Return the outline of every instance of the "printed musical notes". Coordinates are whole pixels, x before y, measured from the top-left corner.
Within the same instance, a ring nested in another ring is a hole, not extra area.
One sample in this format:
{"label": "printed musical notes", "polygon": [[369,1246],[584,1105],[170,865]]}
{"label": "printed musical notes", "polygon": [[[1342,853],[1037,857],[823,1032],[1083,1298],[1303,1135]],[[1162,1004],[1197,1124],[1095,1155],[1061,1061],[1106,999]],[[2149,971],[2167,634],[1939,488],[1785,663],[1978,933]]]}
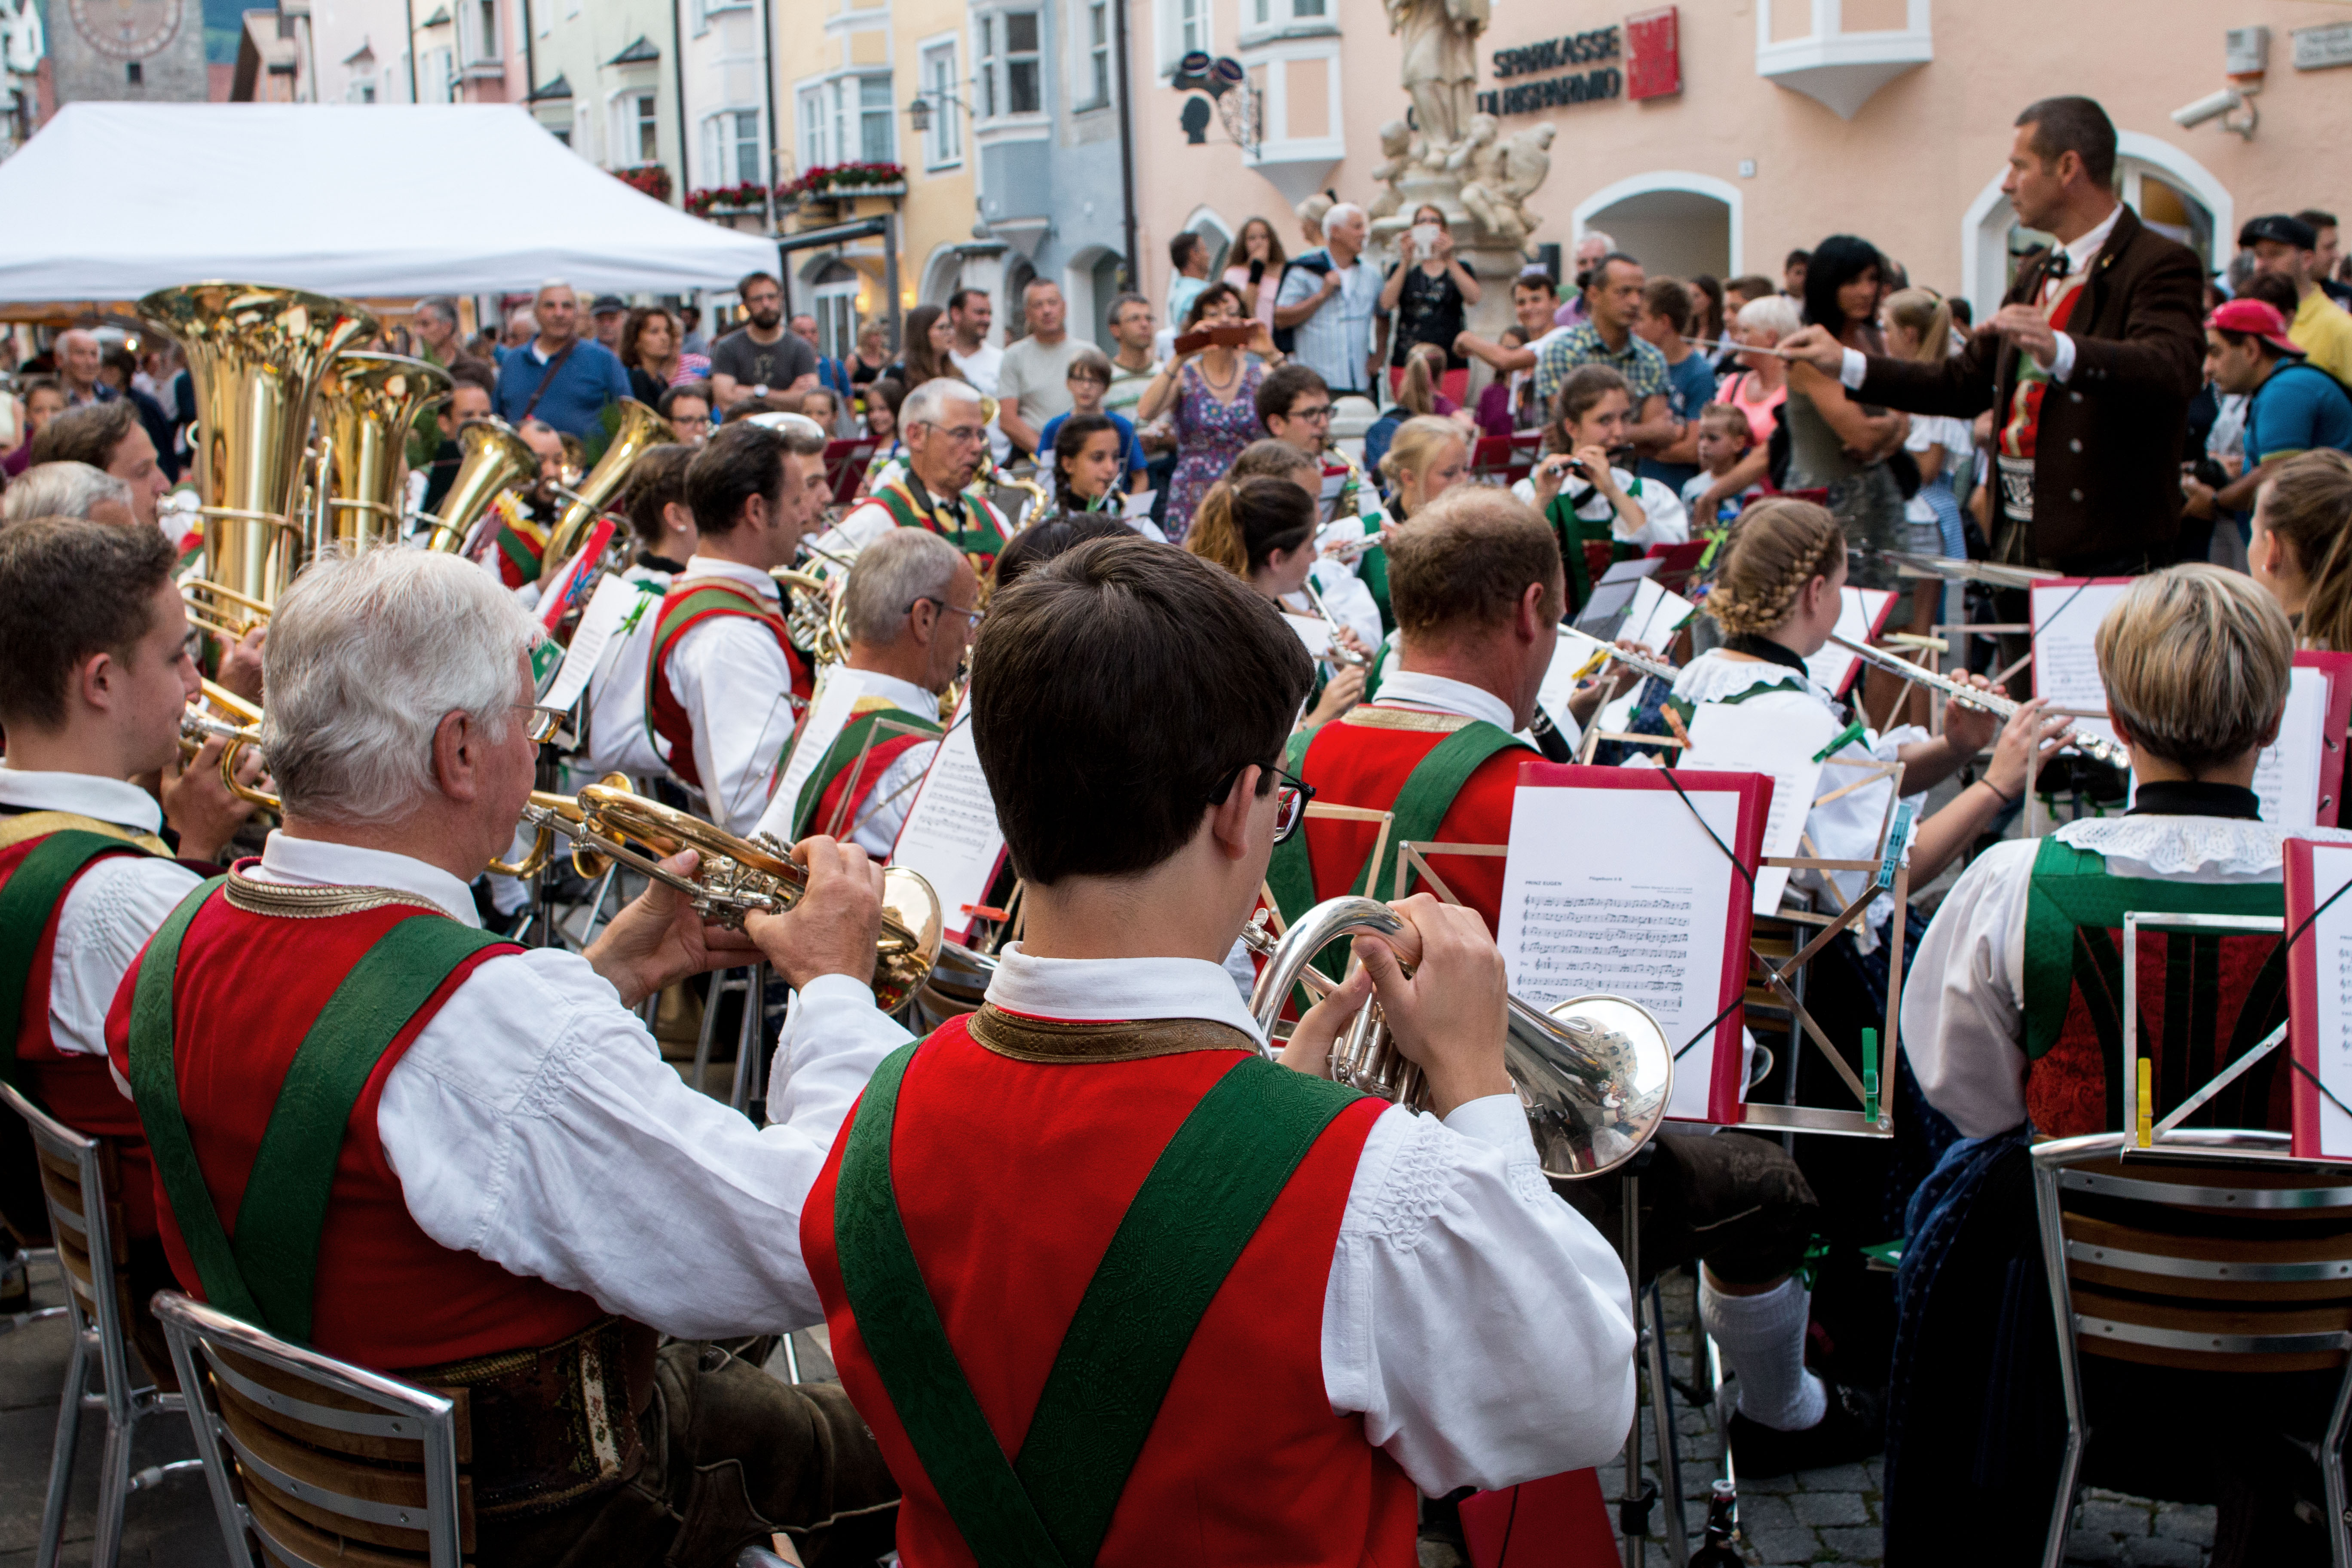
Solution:
{"label": "printed musical notes", "polygon": [[978,759],[969,718],[957,722],[943,740],[909,810],[890,859],[892,864],[914,868],[929,880],[940,900],[946,933],[958,942],[969,941],[973,918],[966,907],[982,903],[1006,852],[992,795]]}
{"label": "printed musical notes", "polygon": [[2320,784],[2326,747],[2324,731],[2329,705],[2329,678],[2324,669],[2298,666],[2294,670],[2277,741],[2260,753],[2252,786],[2260,798],[2262,821],[2292,829],[2308,828],[2318,825]]}
{"label": "printed musical notes", "polygon": [[[2059,580],[2037,584],[2030,590],[2031,622],[2033,627],[2033,691],[2055,707],[2090,715],[2105,715],[2107,694],[2097,667],[2095,640],[2099,624],[2129,585],[2129,579]],[[2114,731],[2105,717],[2077,717],[2076,731],[2115,740]]]}

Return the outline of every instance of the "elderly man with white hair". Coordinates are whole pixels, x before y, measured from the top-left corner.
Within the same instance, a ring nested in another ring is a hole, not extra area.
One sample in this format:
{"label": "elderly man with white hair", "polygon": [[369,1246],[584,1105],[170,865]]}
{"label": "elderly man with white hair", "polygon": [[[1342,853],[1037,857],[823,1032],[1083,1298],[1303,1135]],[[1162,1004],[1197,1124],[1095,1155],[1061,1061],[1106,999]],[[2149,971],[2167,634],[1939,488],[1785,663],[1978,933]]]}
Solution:
{"label": "elderly man with white hair", "polygon": [[593,337],[580,337],[580,305],[570,284],[553,279],[541,286],[531,307],[538,331],[530,342],[503,355],[493,402],[498,416],[519,427],[534,416],[557,430],[583,439],[596,427],[604,407],[631,395],[627,375],[615,354]]}
{"label": "elderly man with white hair", "polygon": [[124,525],[136,523],[132,489],[126,480],[86,462],[60,459],[32,466],[0,496],[0,523],[11,523],[38,517],[73,518]]}
{"label": "elderly man with white hair", "polygon": [[694,455],[686,469],[683,489],[698,535],[695,553],[667,586],[646,662],[646,719],[674,775],[699,795],[709,819],[740,835],[751,832],[766,808],[779,760],[789,746],[814,689],[814,670],[787,636],[780,587],[771,573],[795,559],[803,533],[818,513],[806,472],[820,460],[825,441],[821,432],[732,420]]}
{"label": "elderly man with white hair", "polygon": [[988,571],[1012,531],[1004,516],[973,481],[987,450],[988,432],[979,393],[967,384],[949,377],[924,382],[908,395],[898,415],[906,465],[897,477],[880,485],[815,543],[835,555],[850,555],[897,527],[921,528],[942,537],[972,560],[976,571]]}
{"label": "elderly man with white hair", "polygon": [[780,788],[760,822],[760,830],[789,843],[818,826],[882,858],[890,855],[922,777],[939,751],[940,699],[962,668],[980,619],[978,575],[968,558],[940,536],[917,529],[894,529],[859,552],[843,592],[842,609],[849,641],[845,665],[826,679],[856,682],[859,692],[842,728],[830,737],[810,730],[798,743],[825,749],[790,797]]}
{"label": "elderly man with white hair", "polygon": [[[181,1287],[284,1338],[432,1386],[468,1390],[477,1549],[482,1563],[629,1562],[723,1564],[780,1529],[798,1536],[807,1562],[870,1563],[888,1546],[892,1483],[866,1428],[835,1384],[788,1385],[704,1341],[803,1328],[822,1315],[799,1246],[801,1212],[835,1132],[877,1061],[909,1037],[876,1009],[870,990],[880,879],[862,850],[819,838],[801,846],[809,888],[792,912],[750,918],[748,937],[709,927],[664,886],[632,902],[585,953],[518,947],[480,931],[467,881],[506,846],[533,784],[531,617],[484,574],[454,557],[415,550],[320,560],[279,600],[268,652],[269,702],[262,740],[285,809],[261,856],[186,896],[126,976],[107,1025],[108,1051],[157,1153],[158,1226]],[[756,1125],[684,1085],[630,1008],[667,984],[749,956],[753,948],[801,991],[779,1048],[772,1125]]]}
{"label": "elderly man with white hair", "polygon": [[1363,255],[1370,222],[1363,207],[1345,202],[1333,205],[1323,217],[1324,247],[1296,258],[1286,269],[1275,304],[1274,327],[1296,332],[1292,357],[1320,374],[1334,397],[1349,395],[1378,397],[1377,367],[1373,340],[1373,320],[1381,287],[1380,275]]}
{"label": "elderly man with white hair", "polygon": [[99,378],[103,360],[103,347],[95,334],[86,329],[73,328],[59,334],[54,345],[58,377],[66,391],[68,409],[115,399],[120,394]]}

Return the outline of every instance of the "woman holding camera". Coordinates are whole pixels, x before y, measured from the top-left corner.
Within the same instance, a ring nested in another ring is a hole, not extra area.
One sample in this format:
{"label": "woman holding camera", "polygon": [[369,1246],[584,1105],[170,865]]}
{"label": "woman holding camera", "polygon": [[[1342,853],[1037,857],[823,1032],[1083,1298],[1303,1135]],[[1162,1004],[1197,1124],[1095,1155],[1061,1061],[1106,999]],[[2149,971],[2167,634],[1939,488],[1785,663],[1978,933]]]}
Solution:
{"label": "woman holding camera", "polygon": [[1414,212],[1412,226],[1400,238],[1401,260],[1389,271],[1377,309],[1390,323],[1388,363],[1402,371],[1413,347],[1422,342],[1434,343],[1445,352],[1447,370],[1465,368],[1467,362],[1454,353],[1453,345],[1465,327],[1466,309],[1478,303],[1483,290],[1469,268],[1457,255],[1445,214],[1433,204],[1424,204]]}
{"label": "woman holding camera", "polygon": [[1559,541],[1568,578],[1570,615],[1582,607],[1606,562],[1641,556],[1651,544],[1685,542],[1689,534],[1687,511],[1674,490],[1663,483],[1641,479],[1612,460],[1633,455],[1625,434],[1633,418],[1630,385],[1615,370],[1601,365],[1582,365],[1566,376],[1554,400],[1554,422],[1547,436],[1549,453],[1512,490],[1541,512]]}
{"label": "woman holding camera", "polygon": [[1170,359],[1144,390],[1136,406],[1135,422],[1141,426],[1171,408],[1178,458],[1170,483],[1163,527],[1171,542],[1182,542],[1202,495],[1228,470],[1244,447],[1263,432],[1255,402],[1269,360],[1280,361],[1265,321],[1246,314],[1241,294],[1222,279],[1205,286],[1191,303]]}

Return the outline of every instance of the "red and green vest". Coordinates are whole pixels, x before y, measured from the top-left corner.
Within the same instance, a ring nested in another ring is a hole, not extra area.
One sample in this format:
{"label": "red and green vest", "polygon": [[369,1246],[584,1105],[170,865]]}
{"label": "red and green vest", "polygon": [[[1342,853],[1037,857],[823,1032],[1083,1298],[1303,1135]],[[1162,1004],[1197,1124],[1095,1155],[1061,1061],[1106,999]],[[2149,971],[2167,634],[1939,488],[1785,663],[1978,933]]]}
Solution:
{"label": "red and green vest", "polygon": [[107,1023],[112,1065],[129,1084],[153,1156],[162,1241],[181,1286],[215,1307],[324,1352],[386,1370],[435,1367],[566,1341],[605,1316],[591,1297],[511,1273],[479,1255],[442,1247],[415,1222],[378,1134],[378,1109],[388,1076],[451,994],[485,961],[522,950],[394,890],[366,888],[274,888],[231,876],[205,882],[176,909],[131,968]]}
{"label": "red and green vest", "polygon": [[1015,1017],[991,1008],[950,1023],[884,1061],[834,1148],[803,1213],[802,1242],[843,1381],[904,1489],[897,1541],[908,1564],[1136,1568],[1183,1562],[1336,1566],[1412,1563],[1416,1494],[1393,1460],[1366,1440],[1360,1417],[1333,1415],[1323,1375],[1320,1331],[1328,1272],[1356,1165],[1381,1104],[1265,1061],[1238,1030],[1197,1019],[1073,1025]]}
{"label": "red and green vest", "polygon": [[971,558],[975,570],[984,577],[1004,546],[1010,532],[1003,517],[974,486],[960,494],[967,520],[961,527],[939,510],[935,498],[918,494],[910,476],[903,476],[872,490],[867,503],[880,505],[898,527],[919,527],[942,536]]}
{"label": "red and green vest", "polygon": [[502,584],[511,591],[540,580],[548,536],[548,529],[525,514],[510,494],[502,496],[494,503],[499,525],[490,542]]}
{"label": "red and green vest", "polygon": [[83,873],[102,858],[140,854],[169,857],[169,848],[161,839],[79,814],[33,811],[0,818],[0,1017],[15,1021],[0,1051],[0,1081],[7,1081],[69,1128],[114,1143],[121,1165],[125,1231],[131,1239],[152,1238],[157,1231],[147,1151],[138,1116],[115,1087],[105,1058],[60,1050],[51,1033],[49,1010],[58,930],[66,899]]}
{"label": "red and green vest", "polygon": [[734,616],[757,620],[772,633],[790,671],[791,688],[787,697],[796,725],[814,689],[814,673],[805,656],[792,645],[781,610],[754,588],[724,577],[674,579],[665,594],[653,632],[654,641],[647,661],[646,713],[648,729],[666,745],[670,771],[690,787],[703,788],[694,753],[694,719],[674,694],[667,674],[667,659],[681,637],[693,627],[715,616]]}
{"label": "red and green vest", "polygon": [[[846,724],[803,785],[793,815],[791,837],[795,841],[813,833],[825,832],[845,838],[854,836],[866,796],[895,761],[911,748],[935,740],[946,732],[935,720],[894,707],[885,697],[860,697]],[[919,732],[911,734],[893,731],[877,737],[877,730],[885,723],[908,726]]]}
{"label": "red and green vest", "polygon": [[[2125,911],[2280,917],[2284,910],[2283,882],[2215,884],[2110,876],[2101,854],[2042,838],[2032,868],[2023,948],[2027,1114],[2038,1133],[2060,1138],[2125,1130],[2122,941]],[[2286,1019],[2287,992],[2281,937],[2275,933],[2148,931],[2140,936],[2139,988],[2140,1054],[2152,1059],[2156,1106],[2176,1106]],[[2288,1070],[2275,1051],[2191,1118],[2188,1125],[2288,1129]]]}

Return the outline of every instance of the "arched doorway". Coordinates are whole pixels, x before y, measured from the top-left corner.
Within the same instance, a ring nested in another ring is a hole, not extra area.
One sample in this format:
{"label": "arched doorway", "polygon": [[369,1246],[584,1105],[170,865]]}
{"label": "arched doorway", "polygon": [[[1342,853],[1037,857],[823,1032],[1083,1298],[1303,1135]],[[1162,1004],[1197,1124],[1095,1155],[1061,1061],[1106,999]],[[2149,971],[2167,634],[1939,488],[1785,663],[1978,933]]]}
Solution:
{"label": "arched doorway", "polygon": [[1741,271],[1742,196],[1737,186],[1706,175],[1683,171],[1659,171],[1622,179],[1592,194],[1574,209],[1573,230],[1578,237],[1592,228],[1605,232],[1626,252],[1641,258],[1650,274],[1688,277],[1703,272],[1725,279]]}
{"label": "arched doorway", "polygon": [[[2236,232],[2233,201],[2227,188],[2194,158],[2158,138],[2132,132],[2118,132],[2117,195],[2150,226],[2196,251],[2206,272],[2215,271],[2233,250]],[[2013,279],[2018,257],[2050,242],[2051,236],[2020,226],[1997,176],[1980,192],[1962,220],[1963,289],[1981,319],[1996,309]]]}
{"label": "arched doorway", "polygon": [[1209,277],[1213,279],[1221,273],[1236,231],[1213,208],[1204,205],[1196,209],[1182,226],[1202,236],[1208,247],[1210,259]]}
{"label": "arched doorway", "polygon": [[1117,293],[1121,259],[1118,253],[1097,244],[1079,249],[1064,266],[1061,285],[1067,305],[1068,330],[1076,336],[1104,346],[1110,342],[1106,326],[1109,306]]}

